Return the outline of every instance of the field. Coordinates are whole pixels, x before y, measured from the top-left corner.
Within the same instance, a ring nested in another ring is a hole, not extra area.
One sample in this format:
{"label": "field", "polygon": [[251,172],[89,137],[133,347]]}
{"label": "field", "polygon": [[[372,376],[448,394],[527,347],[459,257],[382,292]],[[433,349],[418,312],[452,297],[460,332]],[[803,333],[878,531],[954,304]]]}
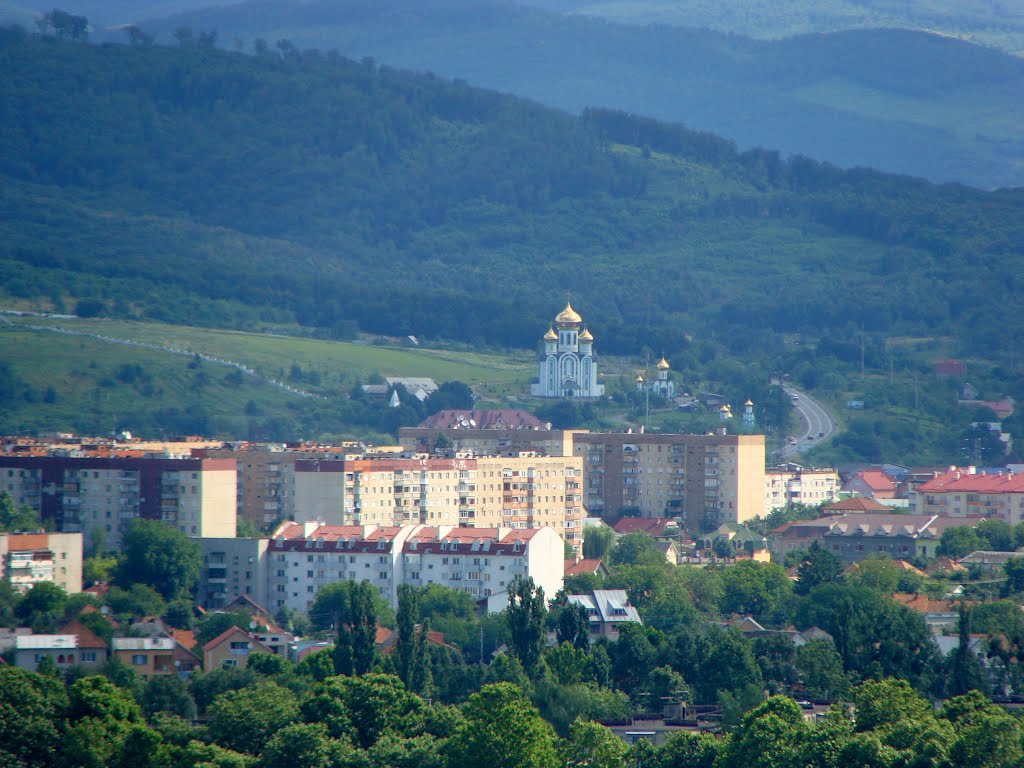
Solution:
{"label": "field", "polygon": [[[226,437],[246,437],[254,421],[302,407],[328,407],[358,382],[374,374],[429,377],[441,382],[459,379],[492,400],[523,391],[529,380],[528,356],[492,356],[448,351],[392,348],[263,334],[123,321],[11,317],[0,328],[0,359],[9,372],[0,418],[6,431],[68,430],[105,435],[115,428],[159,428],[168,432],[200,431]],[[252,374],[213,359],[241,364]],[[97,337],[135,342],[131,346]],[[155,345],[169,350],[147,348],[138,344]],[[64,329],[61,334],[44,328]]]}

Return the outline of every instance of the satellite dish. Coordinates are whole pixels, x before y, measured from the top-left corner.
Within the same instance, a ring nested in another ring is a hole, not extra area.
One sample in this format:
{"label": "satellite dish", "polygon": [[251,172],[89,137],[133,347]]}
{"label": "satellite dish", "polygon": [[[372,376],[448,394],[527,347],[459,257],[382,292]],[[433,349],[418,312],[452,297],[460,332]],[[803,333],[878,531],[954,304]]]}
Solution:
{"label": "satellite dish", "polygon": [[258,626],[257,622],[253,621],[250,621],[249,626],[250,630],[255,630]]}

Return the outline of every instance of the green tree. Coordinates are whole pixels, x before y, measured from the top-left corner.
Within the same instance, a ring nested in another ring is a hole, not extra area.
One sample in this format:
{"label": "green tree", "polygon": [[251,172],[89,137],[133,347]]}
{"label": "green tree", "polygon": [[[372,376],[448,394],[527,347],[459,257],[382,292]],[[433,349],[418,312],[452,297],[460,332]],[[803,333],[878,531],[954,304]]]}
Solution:
{"label": "green tree", "polygon": [[151,678],[144,687],[141,702],[143,710],[147,718],[151,720],[157,713],[164,713],[177,716],[187,720],[193,720],[196,716],[196,705],[186,682],[179,677],[172,675],[159,675]]}
{"label": "green tree", "polygon": [[508,588],[509,604],[506,615],[510,637],[510,649],[520,661],[527,674],[531,676],[536,674],[544,646],[546,609],[543,589],[533,583],[533,579],[517,577]]}
{"label": "green tree", "polygon": [[270,680],[263,680],[240,690],[228,691],[217,696],[208,709],[208,731],[217,744],[236,751],[255,755],[259,755],[275,733],[299,718],[299,708],[295,694]]}
{"label": "green tree", "polygon": [[492,768],[555,768],[559,763],[555,745],[555,734],[536,709],[515,686],[505,683],[485,685],[480,691],[472,695],[463,707],[465,720],[444,746],[449,768],[478,768],[483,765]]}
{"label": "green tree", "polygon": [[958,526],[945,529],[942,534],[939,545],[936,550],[936,554],[958,559],[963,557],[971,552],[984,548],[982,540],[975,529],[967,526]]}
{"label": "green tree", "polygon": [[419,694],[426,695],[430,686],[430,676],[429,651],[426,644],[429,625],[419,627],[417,623],[419,616],[419,593],[416,587],[405,584],[398,586],[397,639],[394,655],[394,661],[398,675],[408,689]]}
{"label": "green tree", "polygon": [[842,566],[838,559],[830,552],[820,545],[818,541],[814,541],[806,551],[804,558],[797,568],[798,579],[793,591],[799,595],[807,595],[814,587],[824,584],[833,583],[839,580],[842,574]]}
{"label": "green tree", "polygon": [[749,614],[759,619],[770,616],[792,592],[791,583],[782,567],[774,563],[762,563],[751,560],[747,560],[725,569],[722,574],[724,590],[720,609],[726,613]]}
{"label": "green tree", "polygon": [[0,493],[0,532],[14,532],[37,531],[41,529],[41,523],[37,514],[27,504],[17,508],[9,494],[5,491]]}
{"label": "green tree", "polygon": [[65,715],[68,700],[65,688],[60,681],[15,667],[0,665],[0,757],[0,764],[16,766],[54,766],[57,762],[60,745],[60,728]]}
{"label": "green tree", "polygon": [[615,545],[615,533],[609,526],[605,525],[586,526],[583,537],[583,558],[606,560]]}
{"label": "green tree", "polygon": [[625,742],[605,727],[592,722],[577,720],[569,726],[568,737],[562,744],[562,761],[568,768],[622,768],[629,749]]}
{"label": "green tree", "polygon": [[842,659],[831,641],[826,639],[813,639],[796,649],[795,664],[799,678],[810,696],[829,699],[844,696],[850,683],[843,669]]}
{"label": "green tree", "polygon": [[137,618],[162,615],[166,606],[164,599],[158,591],[149,585],[141,583],[134,583],[126,590],[116,586],[111,587],[104,596],[104,601],[115,615],[130,618]]}
{"label": "green tree", "polygon": [[329,738],[325,725],[317,723],[290,723],[271,736],[254,768],[333,768],[354,762],[354,749],[350,742]]}
{"label": "green tree", "polygon": [[655,540],[648,534],[642,531],[636,531],[620,537],[611,552],[610,560],[613,565],[652,565],[657,566],[666,564],[666,557],[657,547]]}
{"label": "green tree", "polygon": [[587,611],[583,606],[577,603],[568,603],[559,611],[556,629],[556,636],[559,644],[568,643],[577,648],[583,650],[589,648],[590,642],[590,623]]}
{"label": "green tree", "polygon": [[642,688],[656,657],[656,650],[650,639],[650,631],[640,624],[631,622],[621,625],[618,640],[610,645],[608,649],[612,664],[612,675],[617,687],[631,697],[635,697]]}
{"label": "green tree", "polygon": [[671,735],[658,751],[658,763],[661,768],[713,768],[720,748],[720,742],[713,735],[678,732]]}
{"label": "green tree", "polygon": [[52,582],[37,582],[28,590],[17,604],[14,612],[18,618],[38,632],[53,631],[56,627],[56,623],[62,618],[68,597],[64,590]]}
{"label": "green tree", "polygon": [[122,546],[123,556],[119,564],[116,581],[122,587],[127,589],[136,583],[146,584],[154,588],[167,600],[188,596],[197,581],[201,565],[200,549],[198,543],[189,539],[183,532],[161,521],[141,519],[136,519],[124,534]]}
{"label": "green tree", "polygon": [[1006,593],[1010,595],[1024,592],[1024,557],[1011,557],[1005,562],[1003,567],[1006,577]]}
{"label": "green tree", "polygon": [[973,691],[987,692],[988,687],[984,668],[975,653],[971,650],[970,617],[970,610],[961,604],[959,610],[958,633],[958,646],[948,657],[945,679],[946,694],[953,697],[960,696]]}
{"label": "green tree", "polygon": [[400,679],[392,675],[371,673],[358,677],[334,677],[316,686],[312,694],[302,705],[303,718],[308,722],[325,723],[332,738],[343,738],[350,732],[357,746],[368,750],[386,733],[397,733],[401,735],[411,735],[422,728],[424,703],[419,697],[406,690]]}
{"label": "green tree", "polygon": [[891,558],[872,555],[857,563],[855,567],[847,574],[846,581],[850,585],[874,590],[884,595],[890,595],[897,591],[900,581],[901,569]]}
{"label": "green tree", "polygon": [[336,673],[346,675],[364,675],[372,668],[376,654],[375,646],[377,622],[375,591],[368,582],[341,582],[344,586],[337,592],[339,599],[336,605],[338,612],[337,628],[334,658]]}
{"label": "green tree", "polygon": [[797,768],[800,764],[800,747],[807,730],[800,708],[791,698],[775,695],[745,714],[734,736],[723,746],[720,758],[722,765],[728,768]]}

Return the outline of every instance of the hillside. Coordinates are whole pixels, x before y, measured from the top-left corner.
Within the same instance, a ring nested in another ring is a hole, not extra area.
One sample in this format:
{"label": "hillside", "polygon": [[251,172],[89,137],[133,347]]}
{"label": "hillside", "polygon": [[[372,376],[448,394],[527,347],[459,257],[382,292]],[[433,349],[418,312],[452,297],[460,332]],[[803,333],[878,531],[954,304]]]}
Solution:
{"label": "hillside", "polygon": [[1019,5],[991,0],[963,0],[953,3],[930,0],[779,0],[769,3],[744,1],[724,3],[713,0],[689,0],[685,4],[674,0],[528,0],[528,4],[552,11],[595,16],[618,22],[641,25],[656,24],[705,28],[757,38],[783,38],[799,34],[831,32],[851,29],[890,28],[931,31],[1020,54],[1024,52],[1024,10]]}
{"label": "hillside", "polygon": [[[740,153],[725,140],[621,113],[590,110],[581,118],[457,83],[294,49],[248,56],[201,47],[89,46],[7,32],[0,35],[0,193],[0,304],[117,318],[252,329],[299,325],[321,336],[350,340],[357,332],[447,340],[478,348],[532,349],[568,291],[596,337],[599,352],[639,360],[662,349],[684,380],[741,394],[760,391],[772,371],[792,371],[808,389],[825,383],[838,394],[857,387],[849,377],[865,335],[869,370],[886,370],[885,339],[948,337],[940,353],[971,357],[997,395],[1020,390],[1013,339],[1020,335],[1024,193],[944,187],[868,171],[845,172],[800,158],[787,161],[768,151]],[[358,424],[359,414],[324,411],[315,402],[284,414],[295,434],[309,434],[302,425]],[[898,357],[899,402],[906,403],[907,382],[934,351]]]}
{"label": "hillside", "polygon": [[846,167],[863,166],[945,182],[956,181],[985,188],[1024,186],[1024,60],[937,34],[887,29],[857,30],[763,41],[697,28],[629,26],[581,15],[566,16],[495,0],[380,0],[371,4],[355,0],[251,1],[142,23],[143,28],[170,43],[176,30],[189,26],[195,32],[216,30],[224,47],[286,40],[298,48],[336,49],[349,58],[371,57],[386,65],[433,73],[523,96],[576,113],[588,107],[607,107],[675,122],[732,139],[742,148],[763,147],[807,156]]}

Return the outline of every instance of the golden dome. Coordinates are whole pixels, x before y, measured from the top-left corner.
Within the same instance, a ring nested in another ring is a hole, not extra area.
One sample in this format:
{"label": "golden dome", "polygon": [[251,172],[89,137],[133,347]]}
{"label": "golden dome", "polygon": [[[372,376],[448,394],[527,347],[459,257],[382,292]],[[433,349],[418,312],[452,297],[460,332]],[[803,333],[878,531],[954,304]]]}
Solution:
{"label": "golden dome", "polygon": [[664,356],[663,356],[657,365],[657,370],[668,370],[670,367],[667,361]]}
{"label": "golden dome", "polygon": [[555,317],[555,323],[562,326],[569,325],[577,325],[582,323],[582,318],[571,306],[571,304],[567,302],[566,307]]}
{"label": "golden dome", "polygon": [[585,328],[583,332],[579,335],[578,340],[585,343],[593,342],[594,338],[592,334]]}
{"label": "golden dome", "polygon": [[725,404],[720,407],[720,412],[724,413],[731,412],[731,407],[729,404]]}
{"label": "golden dome", "polygon": [[638,374],[635,380],[638,383],[643,383],[644,381],[642,374]]}
{"label": "golden dome", "polygon": [[558,340],[558,337],[553,328],[549,328],[549,330],[543,337],[545,341],[550,342],[554,342]]}
{"label": "golden dome", "polygon": [[754,405],[752,401],[749,399],[745,402],[745,406],[752,406]]}

